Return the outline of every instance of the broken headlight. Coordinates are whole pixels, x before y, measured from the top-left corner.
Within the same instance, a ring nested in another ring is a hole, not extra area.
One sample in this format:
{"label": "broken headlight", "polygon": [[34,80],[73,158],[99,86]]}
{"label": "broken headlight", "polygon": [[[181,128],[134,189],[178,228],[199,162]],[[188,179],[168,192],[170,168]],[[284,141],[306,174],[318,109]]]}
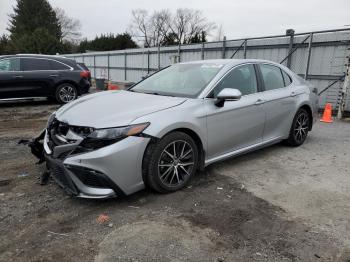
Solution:
{"label": "broken headlight", "polygon": [[96,129],[84,139],[80,145],[80,147],[89,150],[94,150],[110,145],[119,141],[129,136],[133,136],[141,134],[149,125],[149,123],[144,123],[122,127],[110,128],[100,129]]}

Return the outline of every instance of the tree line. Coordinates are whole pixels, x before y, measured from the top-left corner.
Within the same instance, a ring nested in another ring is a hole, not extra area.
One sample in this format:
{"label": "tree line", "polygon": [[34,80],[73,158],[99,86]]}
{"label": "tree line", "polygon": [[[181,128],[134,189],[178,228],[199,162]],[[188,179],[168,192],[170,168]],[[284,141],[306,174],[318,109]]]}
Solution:
{"label": "tree line", "polygon": [[178,9],[173,13],[167,10],[154,11],[151,15],[147,10],[138,9],[132,11],[132,18],[127,32],[119,34],[102,34],[91,40],[82,37],[81,32],[81,24],[79,20],[69,17],[63,9],[57,8],[53,8],[47,0],[17,0],[13,9],[13,13],[9,15],[9,20],[7,29],[8,33],[0,36],[0,55],[19,53],[27,53],[48,54],[85,52],[92,51],[97,51],[118,50],[142,46],[146,47],[184,44],[206,42],[208,36],[217,26],[213,23],[208,21],[199,10],[187,9]]}

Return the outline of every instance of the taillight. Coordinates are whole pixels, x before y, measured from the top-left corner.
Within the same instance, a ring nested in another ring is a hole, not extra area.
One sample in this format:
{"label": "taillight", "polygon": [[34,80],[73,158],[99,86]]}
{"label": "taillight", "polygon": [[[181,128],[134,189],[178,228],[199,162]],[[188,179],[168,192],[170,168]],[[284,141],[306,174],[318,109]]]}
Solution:
{"label": "taillight", "polygon": [[81,71],[80,74],[81,77],[88,79],[91,75],[90,71]]}

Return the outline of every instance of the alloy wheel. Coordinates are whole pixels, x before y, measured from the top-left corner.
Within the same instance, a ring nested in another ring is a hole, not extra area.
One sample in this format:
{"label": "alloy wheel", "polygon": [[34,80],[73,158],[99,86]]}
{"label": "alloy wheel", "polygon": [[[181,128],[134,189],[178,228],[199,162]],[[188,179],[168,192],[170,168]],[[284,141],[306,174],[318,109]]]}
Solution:
{"label": "alloy wheel", "polygon": [[73,101],[76,97],[76,91],[74,87],[70,86],[67,85],[60,88],[59,93],[58,95],[62,102],[67,103]]}
{"label": "alloy wheel", "polygon": [[309,125],[309,117],[306,112],[302,112],[298,115],[294,129],[294,135],[295,139],[298,143],[302,143],[306,138],[308,133]]}
{"label": "alloy wheel", "polygon": [[161,181],[165,186],[172,187],[176,187],[186,182],[191,175],[193,171],[194,165],[194,151],[191,145],[187,142],[183,140],[178,140],[172,142],[165,147],[160,156],[158,163],[158,174]]}

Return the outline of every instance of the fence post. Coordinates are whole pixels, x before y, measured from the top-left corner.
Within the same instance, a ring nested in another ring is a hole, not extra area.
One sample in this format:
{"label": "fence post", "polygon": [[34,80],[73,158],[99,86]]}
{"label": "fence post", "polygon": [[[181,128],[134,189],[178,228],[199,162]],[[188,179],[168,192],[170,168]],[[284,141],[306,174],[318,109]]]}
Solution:
{"label": "fence post", "polygon": [[127,81],[127,54],[125,51],[124,56],[124,80]]}
{"label": "fence post", "polygon": [[110,55],[108,52],[107,57],[107,79],[110,80]]}
{"label": "fence post", "polygon": [[307,61],[305,73],[304,79],[307,80],[309,72],[309,68],[311,56],[312,47],[313,37],[313,33],[310,33],[310,38],[308,48],[308,52]]}
{"label": "fence post", "polygon": [[244,43],[244,55],[243,53],[244,59],[246,59],[247,55],[247,44],[248,40],[246,39]]}
{"label": "fence post", "polygon": [[292,29],[290,29],[286,31],[286,35],[289,35],[290,37],[289,41],[288,54],[290,54],[287,59],[287,66],[290,70],[291,69],[292,53],[291,53],[293,48],[294,40],[294,35],[295,31]]}
{"label": "fence post", "polygon": [[157,53],[158,65],[158,70],[160,70],[160,45],[158,45]]}
{"label": "fence post", "polygon": [[201,51],[201,59],[204,60],[205,56],[204,51],[205,53],[205,44],[206,43],[202,42]]}
{"label": "fence post", "polygon": [[147,74],[151,73],[150,72],[150,51],[148,48],[147,53]]}
{"label": "fence post", "polygon": [[225,59],[226,53],[226,36],[223,37],[222,53],[222,58]]}
{"label": "fence post", "polygon": [[94,78],[96,78],[96,56],[94,53],[93,57],[93,61],[94,71]]}

